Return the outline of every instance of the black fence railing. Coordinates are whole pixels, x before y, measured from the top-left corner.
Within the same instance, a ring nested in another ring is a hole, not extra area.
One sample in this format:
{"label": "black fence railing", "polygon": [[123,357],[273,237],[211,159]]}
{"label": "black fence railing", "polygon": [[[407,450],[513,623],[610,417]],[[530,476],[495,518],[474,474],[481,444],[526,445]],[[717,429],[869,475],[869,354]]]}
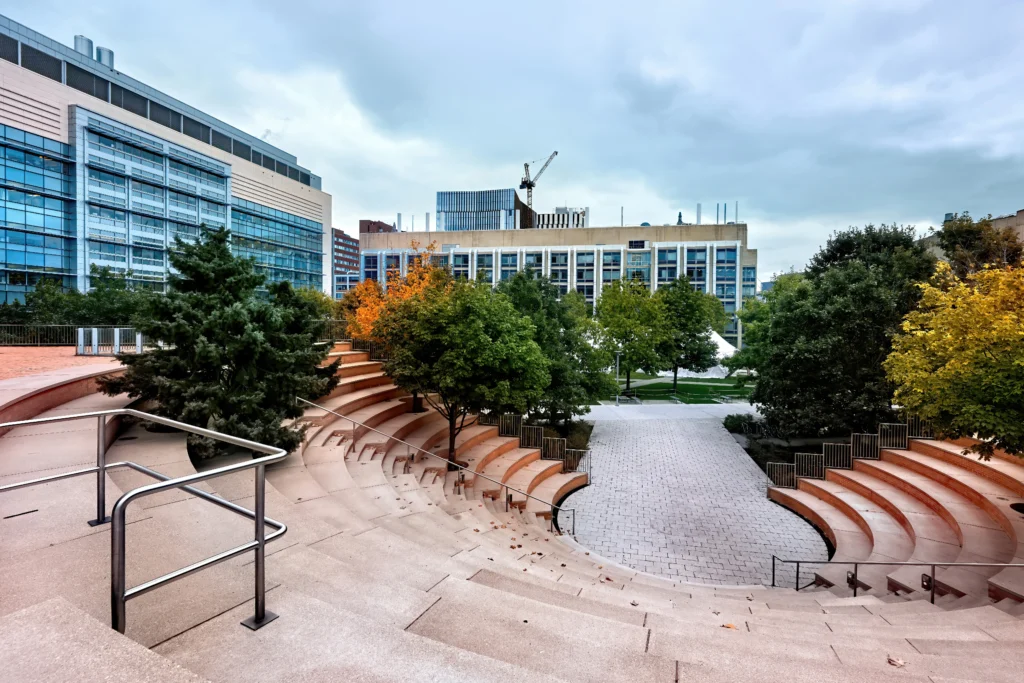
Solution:
{"label": "black fence railing", "polygon": [[0,329],[0,346],[58,346],[75,347],[77,342],[77,327],[73,325],[33,325],[1,324]]}
{"label": "black fence railing", "polygon": [[374,361],[385,362],[391,358],[386,345],[382,342],[354,339],[352,342],[352,351],[358,351],[367,352],[369,356],[369,360]]}

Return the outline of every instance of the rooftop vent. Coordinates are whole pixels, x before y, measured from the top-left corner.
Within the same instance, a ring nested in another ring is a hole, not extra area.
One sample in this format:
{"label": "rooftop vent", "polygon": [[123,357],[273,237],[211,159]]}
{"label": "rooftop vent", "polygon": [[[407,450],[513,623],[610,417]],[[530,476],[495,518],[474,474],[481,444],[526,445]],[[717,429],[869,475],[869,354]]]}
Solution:
{"label": "rooftop vent", "polygon": [[84,55],[92,59],[94,54],[93,49],[93,41],[85,36],[83,35],[76,35],[74,38],[74,50],[79,53]]}
{"label": "rooftop vent", "polygon": [[114,53],[111,49],[103,47],[96,47],[95,54],[96,61],[97,61],[111,69],[114,69]]}

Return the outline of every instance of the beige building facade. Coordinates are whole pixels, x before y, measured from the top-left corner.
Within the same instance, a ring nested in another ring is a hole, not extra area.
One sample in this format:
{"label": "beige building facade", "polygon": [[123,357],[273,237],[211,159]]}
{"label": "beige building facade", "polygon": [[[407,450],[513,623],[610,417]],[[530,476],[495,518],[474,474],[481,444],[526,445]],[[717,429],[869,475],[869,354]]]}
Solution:
{"label": "beige building facade", "polygon": [[602,227],[551,229],[459,231],[455,232],[400,232],[360,235],[360,277],[386,282],[387,271],[405,272],[418,249],[434,243],[437,262],[452,269],[455,275],[495,284],[524,269],[547,276],[562,292],[577,291],[591,304],[599,300],[602,287],[618,279],[634,279],[645,283],[653,290],[686,274],[696,289],[717,295],[732,318],[723,337],[736,346],[742,345],[742,326],[734,315],[743,298],[756,295],[757,271],[757,250],[747,248],[748,225],[740,224]]}

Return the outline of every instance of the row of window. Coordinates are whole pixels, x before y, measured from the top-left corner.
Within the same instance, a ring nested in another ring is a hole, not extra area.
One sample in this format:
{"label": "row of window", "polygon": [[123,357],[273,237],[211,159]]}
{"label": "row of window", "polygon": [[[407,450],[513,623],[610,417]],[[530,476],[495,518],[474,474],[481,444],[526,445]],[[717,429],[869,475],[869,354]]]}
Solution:
{"label": "row of window", "polygon": [[[313,185],[310,174],[255,150],[249,144],[236,139],[188,116],[95,74],[71,62],[64,62],[31,46],[21,44],[20,65],[27,69],[142,117],[198,140],[297,181],[307,185]],[[17,40],[7,35],[0,35],[0,57],[19,65]]]}

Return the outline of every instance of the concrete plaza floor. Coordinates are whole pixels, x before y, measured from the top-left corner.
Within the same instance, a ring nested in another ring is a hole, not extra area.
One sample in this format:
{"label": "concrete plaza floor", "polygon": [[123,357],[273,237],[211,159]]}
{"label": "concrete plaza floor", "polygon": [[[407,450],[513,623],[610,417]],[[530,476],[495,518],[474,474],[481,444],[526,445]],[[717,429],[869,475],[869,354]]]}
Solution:
{"label": "concrete plaza floor", "polygon": [[[593,484],[570,496],[562,506],[576,509],[576,535],[579,542],[612,561],[668,578],[716,584],[770,584],[772,554],[785,558],[827,560],[826,544],[809,523],[766,498],[767,478],[720,423],[725,414],[752,411],[748,403],[731,404],[689,405],[595,406],[588,418],[596,423],[591,440]],[[792,572],[779,567],[779,581],[792,581]]]}

